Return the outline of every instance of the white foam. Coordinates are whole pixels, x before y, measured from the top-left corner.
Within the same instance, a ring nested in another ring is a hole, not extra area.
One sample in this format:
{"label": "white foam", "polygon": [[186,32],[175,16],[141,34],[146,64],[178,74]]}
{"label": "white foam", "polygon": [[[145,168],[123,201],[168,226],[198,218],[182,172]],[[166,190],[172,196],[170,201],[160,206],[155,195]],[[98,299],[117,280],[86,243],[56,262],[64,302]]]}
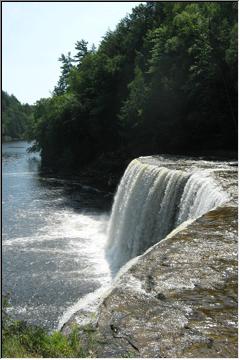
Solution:
{"label": "white foam", "polygon": [[[102,300],[106,293],[106,292],[110,287],[110,281],[109,281],[95,291],[86,295],[77,302],[71,306],[67,309],[59,320],[58,326],[58,330],[62,330],[61,329],[66,322],[69,321],[72,316],[75,315],[75,321],[80,325],[84,325],[90,321],[91,317],[91,315],[95,315],[95,311],[97,310],[98,306]],[[88,316],[82,316],[81,318],[81,314],[77,315],[76,313],[81,311],[82,310],[86,315],[86,312]]]}
{"label": "white foam", "polygon": [[107,253],[114,274],[125,263],[130,259],[142,253],[155,243],[162,239],[181,223],[189,219],[195,219],[204,213],[220,205],[228,200],[228,196],[220,188],[209,175],[209,171],[192,171],[191,173],[183,171],[170,169],[152,164],[147,164],[135,159],[129,165],[120,183],[115,197],[108,230]]}

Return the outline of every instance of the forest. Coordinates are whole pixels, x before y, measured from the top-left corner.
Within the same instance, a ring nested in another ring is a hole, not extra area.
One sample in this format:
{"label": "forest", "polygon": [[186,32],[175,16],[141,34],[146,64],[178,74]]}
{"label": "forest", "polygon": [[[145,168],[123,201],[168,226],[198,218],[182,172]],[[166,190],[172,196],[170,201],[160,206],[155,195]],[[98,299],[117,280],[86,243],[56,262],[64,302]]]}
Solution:
{"label": "forest", "polygon": [[10,96],[7,92],[2,91],[2,132],[3,140],[11,140],[24,139],[29,136],[27,135],[34,121],[33,112],[33,106],[26,104],[21,104],[15,96],[13,95]]}
{"label": "forest", "polygon": [[87,39],[79,39],[75,45],[75,55],[62,54],[59,60],[61,64],[61,75],[50,97],[41,99],[34,106],[34,121],[31,122],[30,136],[35,142],[31,149],[41,151],[43,165],[62,170],[79,170],[83,166],[99,159],[113,156],[118,159],[128,159],[139,156],[165,153],[192,155],[227,153],[237,152],[237,6],[237,2],[149,2],[135,6],[131,13],[121,20],[114,31],[108,31],[97,49],[94,45],[88,44]]}

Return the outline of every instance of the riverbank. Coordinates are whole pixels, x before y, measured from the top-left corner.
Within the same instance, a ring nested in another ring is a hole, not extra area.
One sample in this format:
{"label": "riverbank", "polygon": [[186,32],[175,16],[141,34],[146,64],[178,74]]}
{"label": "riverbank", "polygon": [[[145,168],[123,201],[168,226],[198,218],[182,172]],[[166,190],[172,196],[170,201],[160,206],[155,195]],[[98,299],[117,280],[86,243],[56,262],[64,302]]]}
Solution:
{"label": "riverbank", "polygon": [[50,334],[44,329],[40,327],[30,325],[23,321],[17,321],[8,316],[6,311],[8,306],[6,298],[3,298],[2,327],[2,356],[5,358],[73,358],[91,357],[90,347],[88,351],[84,350],[78,339],[78,328],[73,329],[70,336],[66,337],[58,331]]}
{"label": "riverbank", "polygon": [[[106,192],[115,193],[118,185],[127,167],[132,160],[140,156],[147,155],[144,153],[140,155],[132,150],[130,153],[123,150],[111,153],[103,154],[93,161],[79,169],[62,169],[52,168],[45,166],[42,167],[42,171],[47,174],[52,174],[79,180],[83,184],[94,187]],[[237,161],[239,155],[235,152],[229,151],[218,151],[204,150],[206,151],[191,153],[191,155],[183,153],[177,155],[173,153],[161,154],[162,157],[173,159],[177,158],[180,159],[186,159],[212,161]]]}
{"label": "riverbank", "polygon": [[10,136],[6,135],[3,135],[2,138],[2,142],[5,143],[10,142],[21,141],[25,141],[25,139],[21,138],[14,138]]}
{"label": "riverbank", "polygon": [[43,165],[41,168],[42,173],[48,176],[52,176],[52,175],[67,179],[74,179],[87,186],[90,186],[104,192],[114,193],[125,170],[133,158],[125,157],[118,153],[117,154],[113,153],[113,154],[102,155],[95,160],[86,165],[81,167],[81,169],[77,168],[69,169],[63,169],[55,168]]}

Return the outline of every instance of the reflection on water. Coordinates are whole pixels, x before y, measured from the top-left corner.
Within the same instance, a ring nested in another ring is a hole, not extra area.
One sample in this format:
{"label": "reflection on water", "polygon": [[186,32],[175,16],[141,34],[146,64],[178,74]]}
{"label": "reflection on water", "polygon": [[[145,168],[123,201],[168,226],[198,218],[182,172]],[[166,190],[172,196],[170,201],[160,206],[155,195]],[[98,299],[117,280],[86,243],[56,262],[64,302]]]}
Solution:
{"label": "reflection on water", "polygon": [[110,278],[108,265],[104,257],[104,249],[107,223],[109,218],[109,198],[106,194],[95,189],[83,186],[76,181],[44,176],[39,174],[40,158],[35,154],[28,154],[26,150],[29,145],[25,142],[13,142],[3,144],[3,243],[3,293],[9,292],[11,296],[11,304],[10,313],[20,319],[25,319],[32,323],[38,324],[51,328],[55,328],[61,315],[80,298],[107,283]]}

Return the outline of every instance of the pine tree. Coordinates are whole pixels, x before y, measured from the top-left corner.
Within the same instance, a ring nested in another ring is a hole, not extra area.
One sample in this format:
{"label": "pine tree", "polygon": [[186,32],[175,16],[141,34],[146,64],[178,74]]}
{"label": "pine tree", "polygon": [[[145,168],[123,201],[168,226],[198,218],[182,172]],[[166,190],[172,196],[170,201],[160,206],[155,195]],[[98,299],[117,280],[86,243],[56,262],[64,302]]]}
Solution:
{"label": "pine tree", "polygon": [[54,89],[54,95],[61,95],[65,93],[68,87],[68,79],[70,72],[73,67],[73,63],[72,65],[73,59],[71,58],[71,54],[69,51],[66,57],[64,54],[61,54],[60,58],[58,59],[61,63],[62,62],[61,70],[61,74],[57,85]]}
{"label": "pine tree", "polygon": [[88,42],[82,39],[82,40],[76,42],[75,47],[75,48],[78,52],[77,53],[74,57],[75,58],[74,62],[76,62],[78,67],[80,66],[83,59],[86,55],[88,52],[88,47],[87,49]]}

